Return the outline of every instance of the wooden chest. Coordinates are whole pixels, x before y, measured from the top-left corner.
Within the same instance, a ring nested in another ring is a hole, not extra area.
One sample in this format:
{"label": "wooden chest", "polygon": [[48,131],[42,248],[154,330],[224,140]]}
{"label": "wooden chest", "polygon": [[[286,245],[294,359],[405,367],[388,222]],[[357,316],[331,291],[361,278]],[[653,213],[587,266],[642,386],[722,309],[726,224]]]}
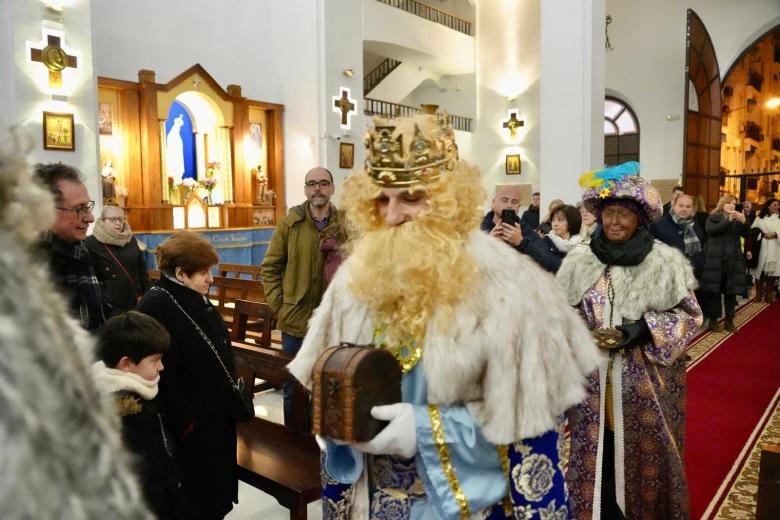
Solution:
{"label": "wooden chest", "polygon": [[313,369],[313,398],[312,433],[349,443],[369,441],[384,428],[387,422],[374,419],[370,414],[371,407],[401,402],[402,371],[397,361],[390,352],[370,346],[358,346],[346,343],[323,351]]}

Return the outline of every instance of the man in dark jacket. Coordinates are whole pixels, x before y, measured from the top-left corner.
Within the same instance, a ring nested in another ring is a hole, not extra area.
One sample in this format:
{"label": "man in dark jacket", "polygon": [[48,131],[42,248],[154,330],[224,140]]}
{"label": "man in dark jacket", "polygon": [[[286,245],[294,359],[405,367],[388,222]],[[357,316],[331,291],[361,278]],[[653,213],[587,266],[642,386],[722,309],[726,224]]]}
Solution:
{"label": "man in dark jacket", "polygon": [[684,193],[684,187],[677,185],[672,190],[672,195],[670,201],[663,205],[663,213],[664,215],[668,214],[670,210],[676,199],[679,195]]}
{"label": "man in dark jacket", "polygon": [[92,211],[96,202],[91,200],[79,172],[74,168],[61,163],[36,164],[34,174],[37,180],[54,195],[56,210],[56,222],[42,237],[37,247],[46,257],[55,283],[68,300],[70,311],[81,323],[84,328],[91,330],[99,328],[105,320],[102,295],[89,253],[83,242],[86,238],[88,226],[95,220]]}
{"label": "man in dark jacket", "polygon": [[[340,227],[342,218],[340,212],[330,201],[335,189],[331,173],[325,168],[317,167],[306,173],[304,187],[307,201],[290,209],[289,214],[279,221],[274,231],[269,248],[261,265],[264,289],[268,304],[276,314],[282,335],[282,348],[285,353],[294,356],[300,348],[307,329],[307,324],[315,309],[319,304],[326,287],[324,276],[325,257],[320,248],[321,238],[333,236]],[[285,423],[291,414],[294,385],[286,384],[284,390]]]}
{"label": "man in dark jacket", "polygon": [[705,232],[693,218],[693,197],[687,194],[679,194],[669,212],[664,214],[658,222],[651,227],[651,231],[657,239],[679,250],[688,258],[692,265],[696,279],[700,279],[704,263],[704,256],[703,252],[705,240]]}
{"label": "man in dark jacket", "polygon": [[540,192],[536,192],[532,194],[531,204],[527,210],[522,214],[521,221],[522,225],[532,230],[536,230],[538,228],[540,219]]}

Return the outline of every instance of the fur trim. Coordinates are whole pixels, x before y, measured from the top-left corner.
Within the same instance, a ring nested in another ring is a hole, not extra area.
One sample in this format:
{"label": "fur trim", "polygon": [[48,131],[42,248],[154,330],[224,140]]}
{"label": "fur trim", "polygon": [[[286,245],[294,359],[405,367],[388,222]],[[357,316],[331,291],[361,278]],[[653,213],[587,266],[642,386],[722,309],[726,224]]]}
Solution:
{"label": "fur trim", "polygon": [[116,231],[109,222],[107,222],[100,218],[95,221],[93,229],[93,234],[99,242],[120,247],[122,247],[128,244],[132,238],[132,231],[128,222],[126,222],[122,231]]}
{"label": "fur trim", "polygon": [[115,396],[115,401],[119,415],[122,417],[130,415],[135,415],[141,412],[143,408],[139,398],[131,394],[124,394],[122,395]]}
{"label": "fur trim", "polygon": [[92,367],[94,377],[97,384],[100,389],[108,393],[113,393],[121,391],[130,391],[138,395],[147,400],[154,399],[158,392],[158,385],[160,378],[159,374],[154,380],[147,380],[137,374],[107,367],[102,361],[97,361]]}
{"label": "fur trim", "polygon": [[[585,397],[585,377],[606,361],[597,349],[584,323],[575,310],[565,304],[565,294],[553,277],[501,241],[475,230],[470,236],[467,247],[481,271],[480,286],[454,308],[453,318],[445,331],[429,325],[421,364],[427,383],[429,403],[441,405],[466,405],[490,442],[504,444],[539,435],[555,427],[559,415]],[[371,344],[374,325],[368,309],[351,295],[347,287],[353,263],[348,259],[337,272],[311,321],[300,352],[288,366],[291,373],[310,389],[313,364],[324,350],[343,341],[358,344]],[[439,322],[436,313],[431,323]]]}
{"label": "fur trim", "polygon": [[[649,254],[640,264],[633,266],[613,266],[611,273],[612,282],[615,292],[614,310],[617,315],[625,319],[638,320],[648,311],[665,311],[676,306],[698,286],[690,263],[680,251],[656,240]],[[596,283],[603,274],[607,266],[596,257],[588,246],[583,245],[574,249],[565,257],[557,274],[557,279],[564,286],[569,304],[575,306],[580,304],[586,291]]]}

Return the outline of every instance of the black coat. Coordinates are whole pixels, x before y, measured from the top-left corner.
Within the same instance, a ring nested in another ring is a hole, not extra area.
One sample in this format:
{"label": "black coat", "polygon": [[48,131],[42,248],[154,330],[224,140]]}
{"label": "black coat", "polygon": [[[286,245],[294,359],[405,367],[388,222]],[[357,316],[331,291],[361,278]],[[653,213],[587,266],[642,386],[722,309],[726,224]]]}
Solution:
{"label": "black coat", "polygon": [[544,269],[552,273],[556,273],[566,255],[566,253],[559,250],[548,236],[542,238],[535,232],[531,232],[525,235],[518,249],[531,257]]}
{"label": "black coat", "polygon": [[[745,262],[740,239],[749,235],[749,229],[747,225],[736,221],[731,221],[722,213],[709,216],[706,225],[707,240],[704,253],[704,265],[702,275],[700,279],[700,291],[711,293],[721,293],[731,295],[744,295],[747,289],[746,285]],[[724,273],[726,277],[725,287],[720,287]]]}
{"label": "black coat", "polygon": [[[172,434],[179,441],[178,462],[183,472],[189,509],[200,514],[199,518],[221,518],[231,510],[233,502],[237,502],[236,445],[236,423],[233,411],[233,392],[226,375],[214,353],[189,320],[164,292],[152,288],[142,298],[137,309],[157,319],[171,335],[171,345],[162,358],[164,369],[161,375],[158,398],[161,410],[168,421]],[[228,371],[234,376],[234,363],[229,336],[222,319],[212,305],[196,292],[163,276],[155,285],[170,292],[211,341]]]}
{"label": "black coat", "polygon": [[140,481],[146,501],[158,520],[179,519],[185,518],[185,501],[181,472],[173,459],[173,440],[165,430],[154,400],[149,401],[132,392],[124,390],[114,394],[122,422],[122,437],[125,445],[134,456],[133,464]]}
{"label": "black coat", "polygon": [[[97,277],[101,284],[104,303],[108,310],[108,318],[129,310],[135,309],[138,297],[142,296],[149,288],[149,283],[144,254],[140,249],[136,239],[132,237],[128,244],[122,247],[99,242],[93,234],[84,241],[89,251]],[[124,269],[117,265],[114,257],[121,262]]]}
{"label": "black coat", "polygon": [[522,215],[521,219],[521,224],[526,227],[530,228],[532,230],[536,230],[540,223],[540,210],[538,206],[530,206]]}
{"label": "black coat", "polygon": [[[673,221],[671,213],[665,213],[658,222],[651,227],[652,234],[659,240],[679,250],[685,255],[684,231]],[[699,239],[702,249],[701,251],[690,256],[686,255],[693,267],[695,278],[700,279],[704,265],[704,252],[706,237],[703,229],[694,221],[693,229]]]}

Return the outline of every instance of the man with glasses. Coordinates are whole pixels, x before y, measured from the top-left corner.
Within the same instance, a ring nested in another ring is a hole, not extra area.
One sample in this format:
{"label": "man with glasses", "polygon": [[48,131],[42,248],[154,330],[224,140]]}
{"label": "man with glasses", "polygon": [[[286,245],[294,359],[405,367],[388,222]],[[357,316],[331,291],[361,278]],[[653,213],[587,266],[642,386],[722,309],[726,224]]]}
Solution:
{"label": "man with glasses", "polygon": [[80,174],[75,168],[60,163],[36,164],[34,174],[37,180],[53,194],[56,210],[56,219],[49,231],[44,233],[38,245],[39,250],[45,255],[55,282],[67,300],[70,311],[81,323],[84,328],[91,330],[99,328],[105,320],[102,295],[89,252],[83,242],[86,238],[89,225],[95,220],[92,211],[96,203],[91,200]]}
{"label": "man with glasses", "polygon": [[[307,324],[314,310],[319,304],[326,286],[324,276],[325,256],[319,247],[323,238],[339,236],[343,225],[341,212],[329,201],[335,191],[332,174],[326,168],[316,167],[307,172],[304,181],[304,190],[307,200],[303,204],[291,208],[288,214],[276,226],[267,252],[261,266],[263,281],[267,302],[276,314],[278,326],[282,333],[282,346],[285,353],[294,356],[299,350],[307,329]],[[292,409],[294,385],[286,384],[284,388],[284,407],[285,423],[289,422]]]}

